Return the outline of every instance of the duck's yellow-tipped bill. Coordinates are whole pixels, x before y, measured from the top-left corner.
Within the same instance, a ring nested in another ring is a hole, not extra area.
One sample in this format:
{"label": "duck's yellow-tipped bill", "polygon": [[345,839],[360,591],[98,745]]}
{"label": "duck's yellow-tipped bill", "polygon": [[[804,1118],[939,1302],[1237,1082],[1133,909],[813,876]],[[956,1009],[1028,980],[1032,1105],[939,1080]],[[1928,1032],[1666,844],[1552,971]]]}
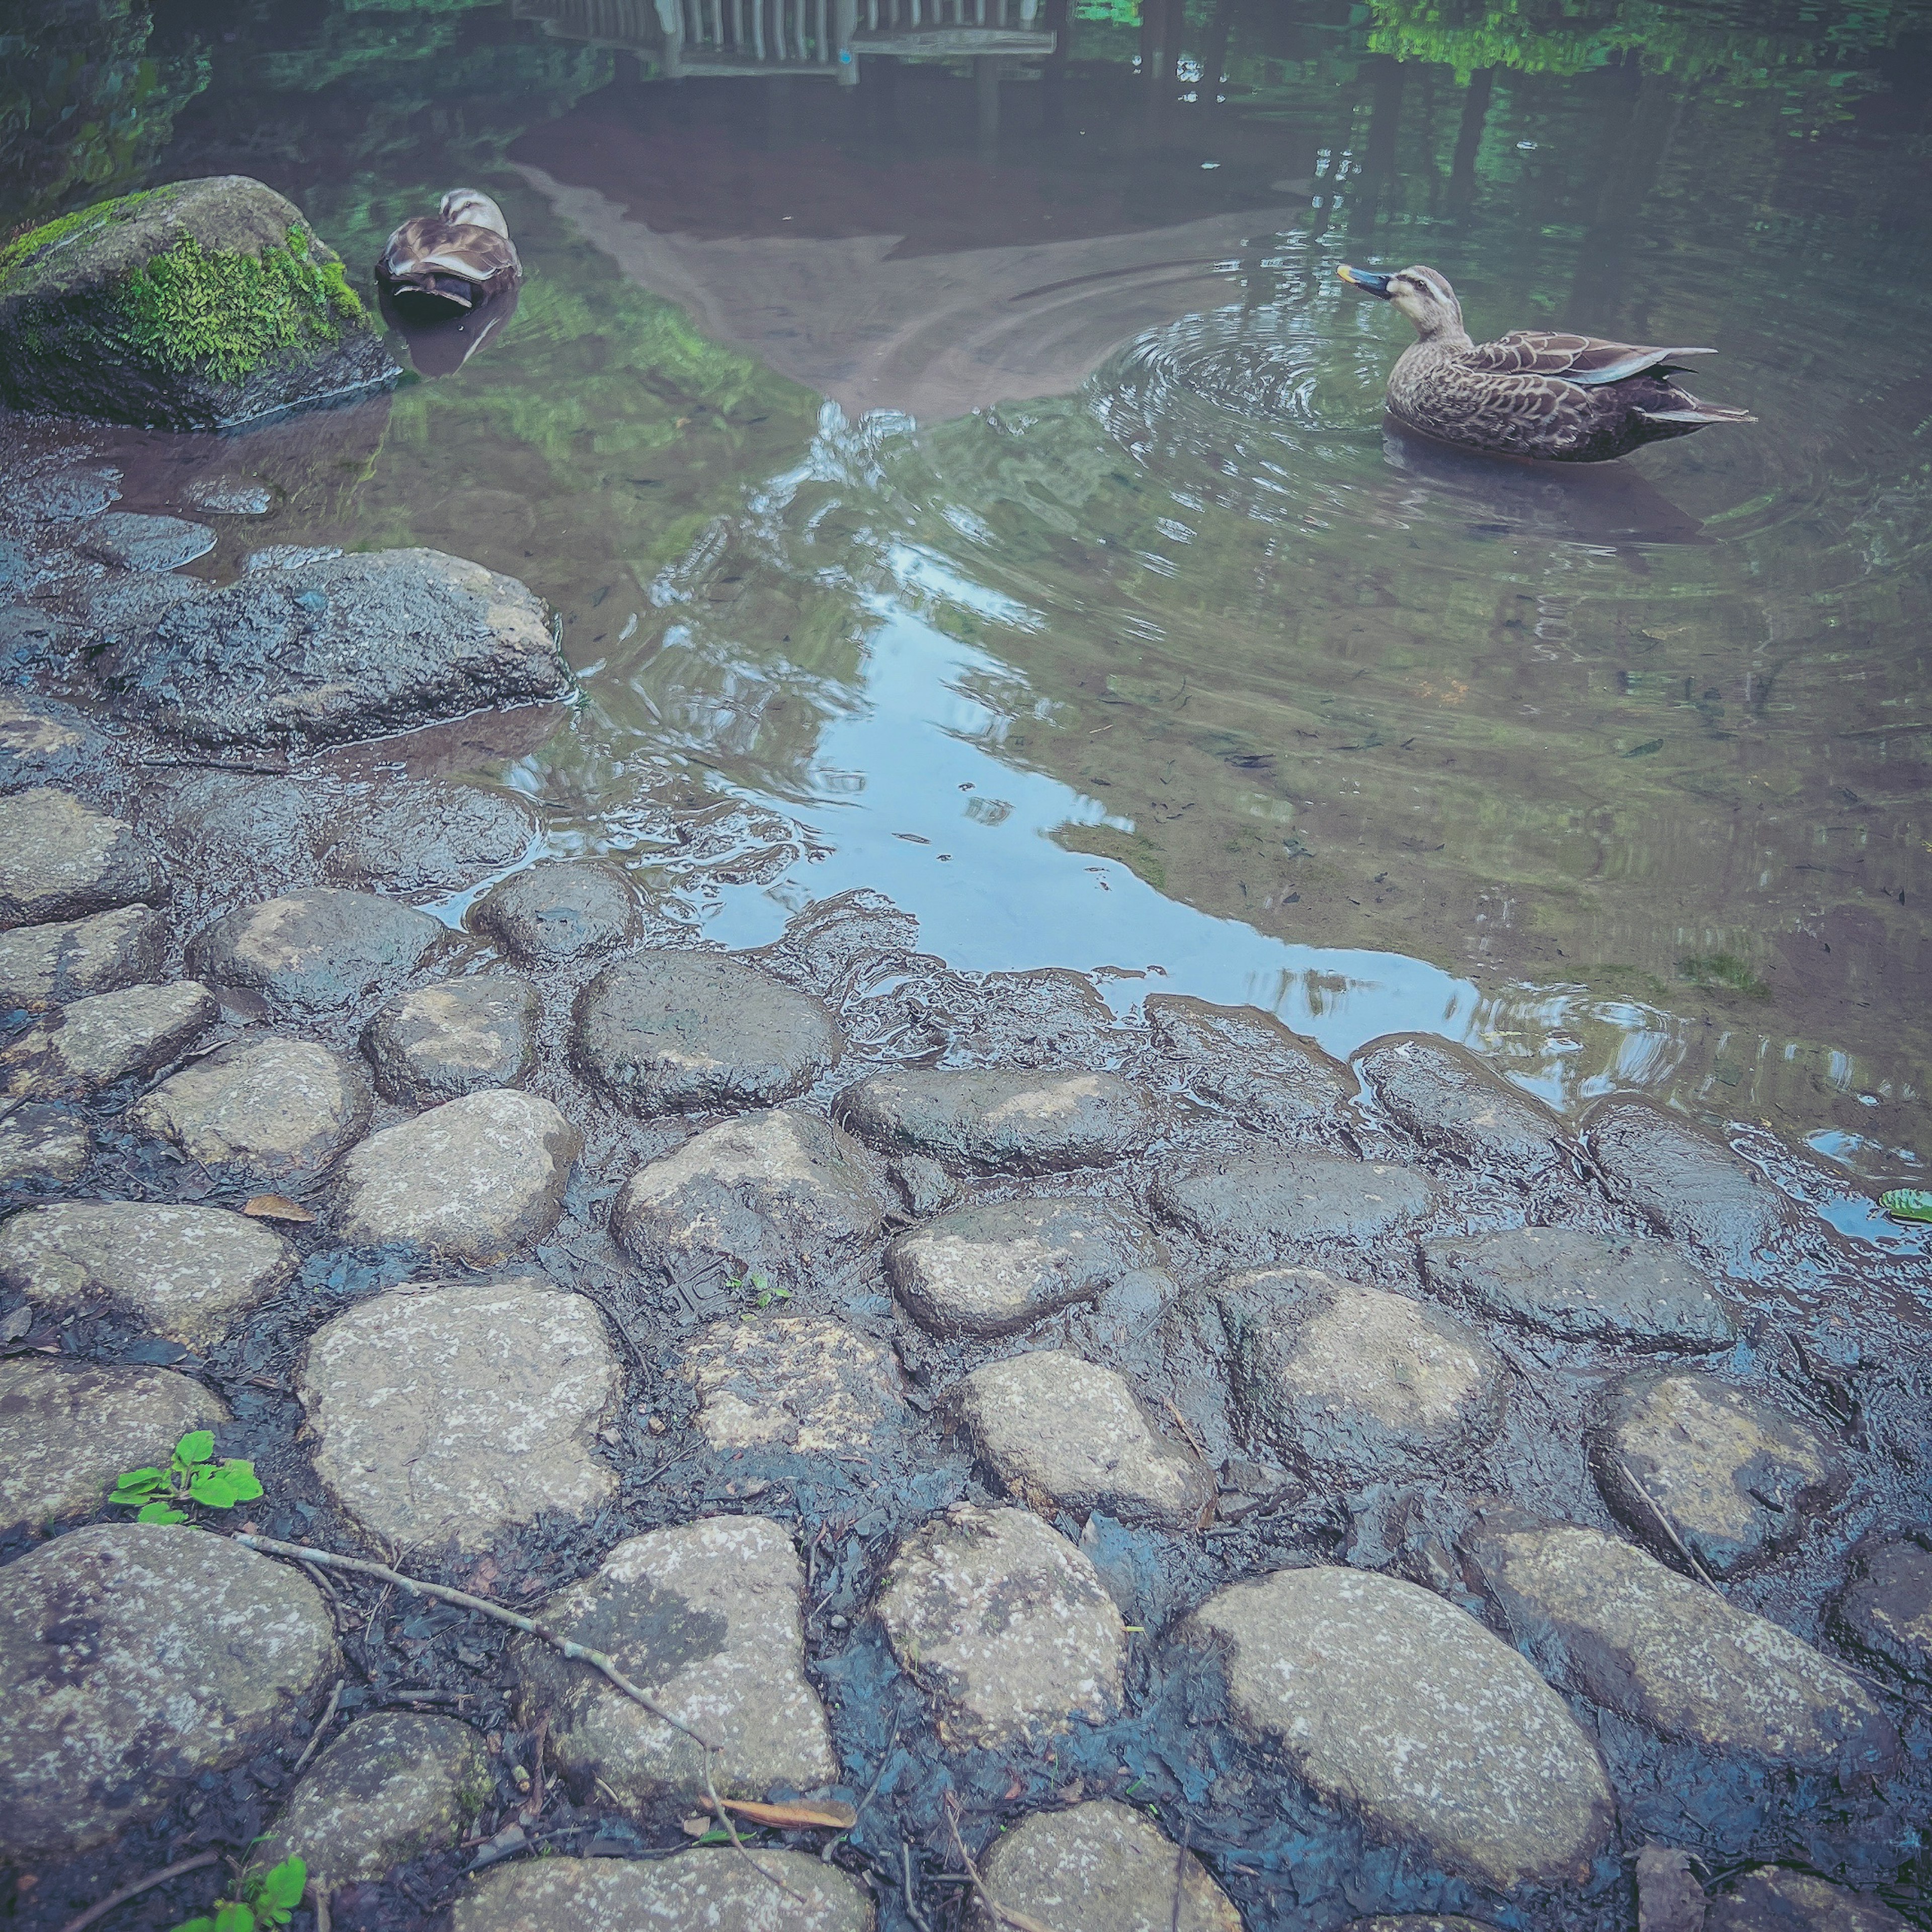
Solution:
{"label": "duck's yellow-tipped bill", "polygon": [[1390,277],[1386,274],[1362,270],[1343,264],[1338,270],[1339,277],[1346,283],[1380,298],[1389,298]]}

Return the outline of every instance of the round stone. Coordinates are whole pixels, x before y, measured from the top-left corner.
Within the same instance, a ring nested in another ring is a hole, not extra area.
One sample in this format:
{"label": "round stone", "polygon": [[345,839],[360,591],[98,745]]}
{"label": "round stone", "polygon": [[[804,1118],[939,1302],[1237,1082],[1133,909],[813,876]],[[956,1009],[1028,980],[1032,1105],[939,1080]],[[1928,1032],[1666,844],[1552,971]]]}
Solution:
{"label": "round stone", "polygon": [[1262,1154],[1187,1158],[1166,1167],[1156,1176],[1150,1195],[1156,1213],[1185,1228],[1205,1245],[1235,1262],[1258,1264],[1285,1258],[1298,1248],[1328,1241],[1367,1241],[1406,1226],[1430,1211],[1436,1192],[1426,1176],[1408,1167],[1305,1154]]}
{"label": "round stone", "polygon": [[860,1083],[838,1095],[834,1114],[858,1136],[890,1153],[926,1155],[950,1167],[1041,1173],[1109,1164],[1144,1145],[1154,1128],[1150,1096],[1112,1072],[1056,1070],[904,1068]]}
{"label": "round stone", "polygon": [[497,940],[517,962],[530,966],[608,952],[637,938],[642,928],[638,898],[627,878],[613,866],[592,861],[549,860],[531,866],[498,884],[472,907],[467,920],[472,929]]}
{"label": "round stone", "polygon": [[361,1045],[374,1069],[375,1085],[386,1097],[404,1105],[430,1106],[487,1088],[518,1085],[533,1065],[539,1000],[530,982],[508,974],[491,974],[445,980],[403,993],[380,1009],[364,1031]]}
{"label": "round stone", "polygon": [[808,1456],[870,1454],[904,1425],[904,1378],[891,1348],[833,1318],[806,1316],[716,1322],[701,1330],[682,1352],[679,1371],[694,1385],[699,1401],[695,1426],[714,1450],[768,1448]]}
{"label": "round stone", "polygon": [[56,921],[76,920],[100,911],[158,897],[164,887],[164,875],[152,851],[131,826],[52,788],[37,788],[0,800],[0,929]]}
{"label": "round stone", "polygon": [[450,939],[448,930],[427,913],[372,894],[316,888],[274,898],[232,912],[199,934],[188,948],[190,970],[216,984],[254,990],[280,1012],[338,1015],[373,988],[411,972]]}
{"label": "round stone", "polygon": [[1328,1056],[1315,1042],[1293,1033],[1272,1015],[1254,1006],[1220,1006],[1186,995],[1156,994],[1147,997],[1143,1008],[1155,1043],[1167,1058],[1186,1062],[1190,1086],[1258,1130],[1291,1135],[1341,1117],[1359,1089],[1354,1075]]}
{"label": "round stone", "polygon": [[41,1099],[85,1097],[131,1079],[147,1076],[175,1062],[218,1018],[219,1004],[206,987],[191,981],[170,986],[141,986],[77,1000],[44,1017],[0,1055],[0,1076],[10,1094]]}
{"label": "round stone", "polygon": [[1524,1176],[1546,1171],[1562,1158],[1558,1142],[1564,1130],[1562,1119],[1545,1106],[1504,1082],[1467,1049],[1432,1036],[1408,1034],[1374,1042],[1359,1050],[1353,1063],[1385,1114],[1419,1142],[1474,1166]]}
{"label": "round stone", "polygon": [[1920,1683],[1932,1684],[1932,1553],[1918,1541],[1901,1540],[1882,1544],[1861,1553],[1854,1562],[1852,1582],[1834,1606],[1833,1625],[1842,1640]]}
{"label": "round stone", "polygon": [[520,797],[505,791],[409,778],[355,800],[352,807],[326,826],[315,841],[317,860],[326,877],[347,886],[374,886],[392,894],[462,888],[520,860],[538,830],[534,814]]}
{"label": "round stone", "polygon": [[66,1003],[154,980],[160,973],[166,947],[166,923],[163,914],[146,905],[122,907],[75,921],[21,927],[0,934],[0,1002],[36,1009],[52,1002]]}

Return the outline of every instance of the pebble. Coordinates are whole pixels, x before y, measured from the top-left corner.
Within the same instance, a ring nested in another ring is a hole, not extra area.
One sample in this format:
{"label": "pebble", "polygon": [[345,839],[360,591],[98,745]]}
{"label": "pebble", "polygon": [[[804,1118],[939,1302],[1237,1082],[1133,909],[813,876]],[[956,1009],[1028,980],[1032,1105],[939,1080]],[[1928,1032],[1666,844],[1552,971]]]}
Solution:
{"label": "pebble", "polygon": [[124,821],[86,806],[65,792],[42,786],[0,800],[0,929],[81,919],[90,914],[160,896],[164,889],[164,876],[148,844]]}
{"label": "pebble", "polygon": [[888,1249],[886,1265],[898,1294],[921,1324],[940,1334],[992,1336],[1016,1332],[1060,1308],[1096,1299],[1116,1279],[1153,1262],[1157,1254],[1150,1232],[1133,1216],[1102,1201],[1070,1197],[984,1203],[967,1208],[899,1234]]}
{"label": "pebble", "polygon": [[1407,1034],[1373,1042],[1358,1051],[1353,1064],[1384,1113],[1422,1144],[1474,1166],[1521,1174],[1545,1172],[1562,1158],[1558,1143],[1564,1124],[1554,1112],[1502,1079],[1465,1048],[1428,1036]]}
{"label": "pebble", "polygon": [[757,1862],[784,1880],[790,1897],[727,1847],[694,1850],[663,1862],[552,1858],[505,1865],[457,1893],[451,1932],[873,1932],[874,1911],[866,1897],[844,1872],[806,1851],[760,1848]]}
{"label": "pebble", "polygon": [[845,1048],[843,1034],[823,1003],[732,958],[703,952],[646,950],[605,968],[579,997],[574,1017],[572,1049],[580,1071],[624,1102],[644,1113],[770,1105],[800,1094],[830,1069]]}
{"label": "pebble", "polygon": [[0,1362],[0,1535],[99,1508],[123,1472],[166,1463],[179,1436],[192,1430],[219,1428],[229,1414],[218,1396],[190,1378],[159,1367],[100,1366],[24,1355]]}
{"label": "pebble", "polygon": [[[720,1793],[762,1799],[778,1786],[809,1792],[839,1777],[824,1710],[804,1670],[803,1568],[784,1526],[755,1516],[712,1517],[620,1541],[595,1573],[548,1600],[541,1619],[559,1634],[608,1652],[624,1673],[673,1716],[720,1744],[711,1768]],[[689,1802],[705,1790],[701,1753],[693,1742],[614,1688],[599,1674],[534,1639],[512,1646],[521,1722],[548,1718],[550,1751],[570,1778],[586,1787],[599,1778],[627,1808],[674,1795]]]}
{"label": "pebble", "polygon": [[1034,1174],[1112,1163],[1145,1144],[1154,1128],[1151,1096],[1112,1072],[1052,1070],[956,1070],[920,1067],[902,1069],[844,1089],[835,1103],[835,1116],[861,1138],[890,1153],[922,1154],[953,1168],[982,1168]]}
{"label": "pebble", "polygon": [[1750,1393],[1706,1375],[1684,1370],[1650,1370],[1627,1377],[1610,1392],[1591,1442],[1591,1466],[1606,1502],[1630,1532],[1670,1561],[1675,1546],[1657,1520],[1659,1509],[1707,1570],[1720,1576],[1741,1570],[1790,1542],[1845,1486],[1848,1473],[1842,1455],[1807,1423]]}
{"label": "pebble", "polygon": [[205,555],[215,546],[216,533],[207,526],[168,516],[112,511],[99,516],[74,534],[74,547],[81,555],[114,567],[142,572],[170,572]]}
{"label": "pebble", "polygon": [[157,1334],[192,1347],[204,1347],[220,1339],[235,1316],[282,1288],[296,1274],[299,1257],[288,1242],[259,1222],[219,1208],[134,1203],[63,1203],[27,1208],[0,1226],[0,1279],[40,1307],[61,1313],[94,1314],[97,1300],[110,1300],[138,1316]]}
{"label": "pebble", "polygon": [[534,1030],[541,1010],[536,989],[527,980],[497,972],[440,981],[398,994],[379,1010],[362,1033],[362,1046],[374,1070],[376,1088],[385,1097],[403,1105],[426,1106],[487,1088],[518,1085],[535,1064]]}
{"label": "pebble", "polygon": [[1214,1493],[1213,1482],[1194,1455],[1158,1433],[1124,1376],[1061,1350],[1042,1350],[983,1365],[958,1384],[952,1398],[981,1456],[1010,1493],[1048,1514],[1060,1508],[1082,1516],[1099,1509],[1126,1521],[1149,1520],[1191,1528]]}
{"label": "pebble", "polygon": [[803,1455],[872,1455],[906,1420],[903,1377],[891,1348],[833,1318],[812,1316],[768,1317],[761,1314],[751,1320],[718,1321],[700,1330],[683,1351],[678,1372],[694,1385],[699,1400],[694,1426],[706,1442],[718,1450],[767,1447]]}
{"label": "pebble", "polygon": [[[1243,1932],[1240,1913],[1197,1858],[1183,1851],[1146,1816],[1125,1804],[1102,1798],[1028,1816],[1000,1834],[980,1862],[987,1889],[1002,1907],[1028,1914],[1058,1932]],[[1002,1932],[998,1920],[980,1902],[969,1923],[974,1932]]]}
{"label": "pebble", "polygon": [[1359,1090],[1355,1075],[1323,1052],[1316,1043],[1291,1031],[1272,1015],[1253,1006],[1220,1006],[1185,995],[1157,994],[1147,997],[1143,1006],[1154,1040],[1166,1057],[1186,1063],[1192,1090],[1256,1129],[1291,1136],[1310,1126],[1342,1118]]}
{"label": "pebble", "polygon": [[1570,1228],[1528,1227],[1424,1242],[1421,1249],[1424,1276],[1430,1288],[1495,1316],[1571,1340],[1598,1340],[1697,1352],[1726,1347],[1737,1333],[1730,1310],[1702,1270],[1674,1244]]}
{"label": "pebble", "polygon": [[16,1106],[0,1120],[0,1189],[20,1190],[65,1186],[84,1172],[91,1154],[89,1132],[84,1120],[62,1108],[32,1104]]}
{"label": "pebble", "polygon": [[1214,1298],[1235,1351],[1238,1394],[1251,1424],[1306,1473],[1325,1480],[1348,1482],[1438,1466],[1494,1434],[1502,1420],[1506,1388],[1502,1363],[1486,1341],[1461,1321],[1421,1300],[1310,1270],[1277,1270],[1234,1277]]}
{"label": "pebble", "polygon": [[622,1375],[595,1305],[536,1276],[382,1294],[328,1322],[310,1340],[296,1390],[316,1438],[315,1469],[341,1508],[373,1534],[407,1547],[484,1549],[510,1526],[532,1522],[540,1510],[590,1515],[614,1492],[615,1474],[596,1452],[596,1435],[622,1387]]}
{"label": "pebble", "polygon": [[340,1164],[334,1232],[343,1243],[368,1248],[398,1244],[483,1267],[542,1240],[557,1223],[571,1171],[583,1147],[580,1134],[549,1101],[511,1089],[490,1089],[452,1100],[369,1136]]}
{"label": "pebble", "polygon": [[1155,1177],[1150,1197],[1157,1212],[1234,1262],[1256,1264],[1283,1259],[1296,1247],[1330,1240],[1367,1240],[1412,1222],[1431,1210],[1436,1191],[1426,1176],[1412,1168],[1305,1154],[1260,1154],[1186,1157],[1162,1167]]}
{"label": "pebble", "polygon": [[1898,1740],[1880,1707],[1856,1680],[1782,1627],[1732,1605],[1713,1589],[1677,1574],[1634,1546],[1584,1526],[1546,1524],[1498,1509],[1464,1537],[1463,1547],[1478,1565],[1485,1586],[1513,1629],[1526,1634],[1553,1677],[1597,1702],[1666,1737],[1797,1768],[1833,1771],[1844,1780],[1887,1768],[1895,1760]]}
{"label": "pebble", "polygon": [[1288,1570],[1222,1589],[1183,1624],[1174,1642],[1178,1652],[1212,1643],[1222,1651],[1230,1712],[1244,1732],[1286,1756],[1298,1774],[1326,1798],[1359,1811],[1381,1832],[1421,1840],[1435,1857],[1498,1888],[1585,1879],[1615,1820],[1613,1798],[1598,1752],[1560,1697],[1518,1654],[1465,1611],[1414,1584],[1378,1574],[1327,1566]]}
{"label": "pebble", "polygon": [[285,1191],[314,1179],[364,1133],[374,1104],[368,1077],[357,1065],[316,1042],[270,1036],[227,1046],[166,1079],[134,1105],[127,1114],[130,1125],[168,1142],[216,1175],[276,1184]]}
{"label": "pebble", "polygon": [[1834,1606],[1832,1624],[1840,1640],[1922,1684],[1932,1684],[1932,1553],[1916,1540],[1900,1540],[1880,1544],[1859,1553],[1854,1561],[1852,1582]]}
{"label": "pebble", "polygon": [[124,988],[158,978],[166,948],[166,923],[162,914],[145,905],[116,908],[76,921],[19,927],[0,934],[0,1004],[35,1008]]}
{"label": "pebble", "polygon": [[929,1695],[941,1741],[950,1748],[1005,1748],[1068,1730],[1075,1720],[1101,1724],[1120,1714],[1128,1641],[1120,1612],[1088,1557],[1029,1510],[958,1504],[901,1539],[876,1601],[877,1613],[898,1664]]}
{"label": "pebble", "polygon": [[521,860],[538,830],[536,815],[523,799],[512,793],[456,784],[425,783],[417,779],[358,798],[318,836],[314,844],[318,862],[328,878],[345,885],[378,886],[393,894],[459,889]]}
{"label": "pebble", "polygon": [[265,1868],[296,1855],[304,1858],[310,1882],[326,1895],[346,1882],[381,1880],[394,1867],[454,1844],[490,1796],[494,1784],[482,1738],[474,1730],[452,1718],[386,1710],[355,1720],[320,1752],[295,1790],[255,1860]]}
{"label": "pebble", "polygon": [[1908,1932],[1911,1922],[1875,1898],[1841,1888],[1809,1873],[1767,1864],[1754,1868],[1732,1880],[1725,1892],[1712,1900],[1704,1932]]}
{"label": "pebble", "polygon": [[29,1551],[0,1569],[0,1706],[8,1712],[8,1749],[0,1757],[0,1852],[15,1859],[69,1856],[116,1837],[165,1809],[185,1786],[267,1749],[340,1666],[332,1622],[320,1592],[300,1572],[211,1533],[173,1526],[122,1522],[85,1527]]}
{"label": "pebble", "polygon": [[426,913],[375,895],[318,887],[243,908],[218,920],[192,940],[187,951],[189,970],[219,985],[248,988],[261,994],[274,1010],[289,1015],[338,1015],[373,988],[409,974],[448,942],[448,930]]}
{"label": "pebble", "polygon": [[206,987],[191,981],[166,986],[140,986],[78,1000],[46,1015],[0,1054],[0,1081],[8,1094],[34,1099],[81,1098],[135,1078],[146,1077],[171,1064],[213,1024],[219,1016],[218,1003]]}
{"label": "pebble", "polygon": [[593,861],[548,860],[530,866],[495,886],[471,908],[466,922],[475,930],[497,940],[518,963],[533,967],[565,959],[592,957],[614,950],[638,937],[642,925],[638,897],[626,877],[614,866]]}

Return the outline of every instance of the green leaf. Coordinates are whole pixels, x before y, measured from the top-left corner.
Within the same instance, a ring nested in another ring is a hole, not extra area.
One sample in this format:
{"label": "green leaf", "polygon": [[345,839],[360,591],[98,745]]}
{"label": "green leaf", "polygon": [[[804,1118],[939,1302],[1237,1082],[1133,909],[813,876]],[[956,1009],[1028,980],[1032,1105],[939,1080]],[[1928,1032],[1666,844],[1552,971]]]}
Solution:
{"label": "green leaf", "polygon": [[228,1508],[237,1503],[259,1498],[265,1493],[250,1462],[234,1458],[216,1467],[196,1469],[190,1482],[188,1492],[192,1500],[209,1508]]}
{"label": "green leaf", "polygon": [[176,1464],[184,1468],[206,1463],[212,1456],[214,1446],[214,1437],[212,1431],[201,1430],[185,1433],[176,1444],[172,1458]]}
{"label": "green leaf", "polygon": [[307,1883],[307,1868],[302,1858],[292,1856],[269,1870],[263,1876],[261,1896],[266,1903],[277,1908],[292,1909],[300,1903]]}
{"label": "green leaf", "polygon": [[147,1504],[138,1511],[136,1520],[141,1522],[172,1524],[184,1522],[188,1520],[185,1513],[175,1508],[166,1501],[158,1500]]}
{"label": "green leaf", "polygon": [[256,1932],[256,1917],[252,1910],[245,1904],[237,1901],[225,1901],[219,1905],[214,1919],[213,1932]]}
{"label": "green leaf", "polygon": [[167,1485],[166,1472],[157,1468],[145,1468],[124,1473],[119,1477],[110,1500],[118,1504],[136,1504],[145,1501]]}
{"label": "green leaf", "polygon": [[209,1917],[203,1916],[191,1919],[172,1929],[172,1932],[214,1932],[214,1921]]}
{"label": "green leaf", "polygon": [[1888,1191],[1880,1196],[1879,1204],[1888,1216],[1897,1220],[1932,1222],[1932,1191],[1910,1189]]}

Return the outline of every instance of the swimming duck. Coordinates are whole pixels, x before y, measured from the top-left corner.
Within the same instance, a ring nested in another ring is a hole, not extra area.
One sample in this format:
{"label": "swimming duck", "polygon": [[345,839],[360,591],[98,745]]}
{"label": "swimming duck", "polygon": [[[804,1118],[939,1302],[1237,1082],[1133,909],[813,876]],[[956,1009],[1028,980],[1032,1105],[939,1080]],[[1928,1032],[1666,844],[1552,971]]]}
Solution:
{"label": "swimming duck", "polygon": [[486,296],[506,294],[520,286],[520,263],[499,206],[478,190],[459,188],[444,194],[437,216],[414,218],[400,224],[391,236],[374,272],[382,291],[424,320],[434,314],[454,314],[469,310]]}
{"label": "swimming duck", "polygon": [[1442,442],[1493,453],[1580,464],[1614,460],[1648,442],[1688,434],[1712,423],[1754,423],[1749,412],[1703,402],[1673,384],[1678,358],[1717,352],[1708,348],[1649,348],[1557,332],[1516,331],[1485,344],[1472,344],[1451,285],[1437,270],[1419,266],[1387,274],[1342,267],[1343,280],[1395,306],[1414,323],[1419,338],[1398,358],[1388,381],[1387,409],[1401,424]]}

